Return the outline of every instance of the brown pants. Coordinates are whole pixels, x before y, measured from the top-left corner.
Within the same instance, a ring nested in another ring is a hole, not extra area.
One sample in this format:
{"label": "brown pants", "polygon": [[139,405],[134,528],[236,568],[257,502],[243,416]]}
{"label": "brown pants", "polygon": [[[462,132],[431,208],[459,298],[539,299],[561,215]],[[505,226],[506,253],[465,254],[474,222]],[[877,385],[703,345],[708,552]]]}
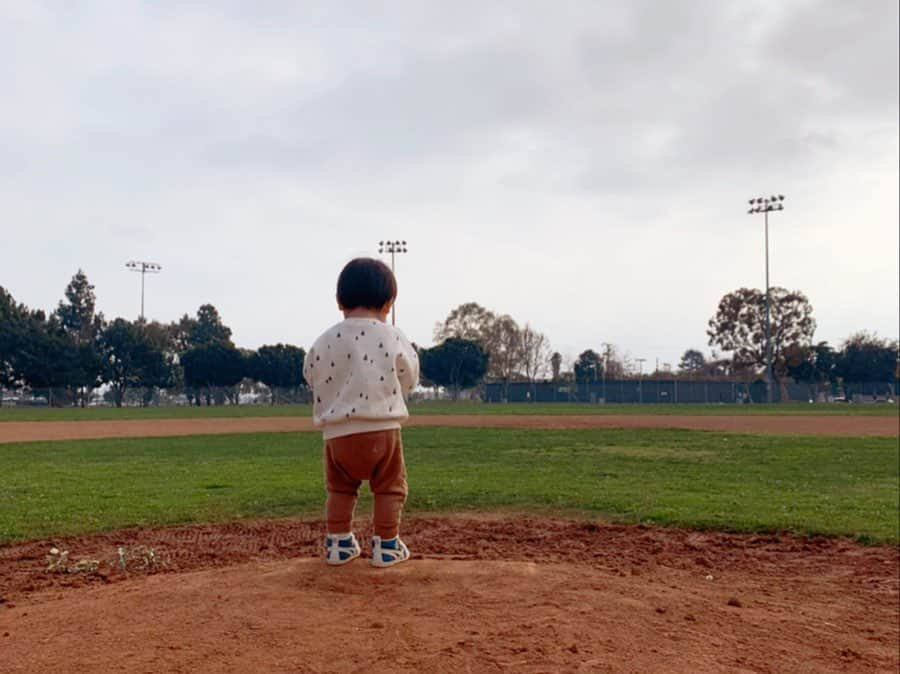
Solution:
{"label": "brown pants", "polygon": [[384,539],[398,536],[401,513],[408,492],[401,436],[400,430],[386,430],[339,437],[325,441],[324,452],[324,464],[326,487],[328,494],[326,506],[327,529],[329,533],[351,532],[351,524],[361,482],[366,479],[374,496],[374,534]]}

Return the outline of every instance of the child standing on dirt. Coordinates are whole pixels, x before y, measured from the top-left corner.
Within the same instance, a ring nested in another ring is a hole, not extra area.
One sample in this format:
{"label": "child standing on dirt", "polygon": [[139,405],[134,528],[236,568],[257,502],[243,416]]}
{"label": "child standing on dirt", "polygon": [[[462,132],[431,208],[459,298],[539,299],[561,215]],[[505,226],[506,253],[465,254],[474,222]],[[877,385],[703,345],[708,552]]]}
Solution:
{"label": "child standing on dirt", "polygon": [[401,424],[409,417],[403,395],[412,391],[418,383],[419,365],[415,349],[401,331],[386,323],[397,294],[397,286],[393,271],[382,262],[368,258],[357,258],[348,263],[340,273],[337,285],[337,301],[344,320],[325,331],[309,350],[304,363],[304,377],[313,390],[313,423],[323,431],[327,529],[326,544],[326,562],[331,565],[345,564],[359,556],[361,551],[351,527],[361,481],[367,481],[374,496],[374,531],[371,564],[377,567],[391,566],[409,559],[410,552],[399,536],[399,522],[407,494],[406,472],[401,437]]}

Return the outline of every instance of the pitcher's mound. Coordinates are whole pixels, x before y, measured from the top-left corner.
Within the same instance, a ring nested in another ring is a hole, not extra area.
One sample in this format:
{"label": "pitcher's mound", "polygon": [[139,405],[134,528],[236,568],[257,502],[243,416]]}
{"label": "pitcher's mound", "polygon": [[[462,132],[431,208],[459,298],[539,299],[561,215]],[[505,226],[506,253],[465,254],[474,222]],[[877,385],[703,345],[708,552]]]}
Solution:
{"label": "pitcher's mound", "polygon": [[[426,531],[451,531],[452,519],[409,527],[420,532],[409,540],[414,552],[427,554],[390,569],[373,569],[364,557],[342,567],[329,567],[316,558],[266,559],[138,577],[85,587],[48,587],[0,605],[0,668],[4,672],[504,672],[548,672],[897,671],[897,548],[865,548],[843,541],[760,538],[631,527],[572,524],[549,560],[523,561],[521,549],[497,540],[484,544],[491,555],[519,552],[519,562],[484,558],[476,544],[469,560],[455,559],[426,544]],[[515,531],[519,541],[542,527],[539,518],[490,520],[490,530]],[[463,541],[486,540],[475,519],[453,525]],[[546,520],[547,529],[569,526],[558,520]]]}

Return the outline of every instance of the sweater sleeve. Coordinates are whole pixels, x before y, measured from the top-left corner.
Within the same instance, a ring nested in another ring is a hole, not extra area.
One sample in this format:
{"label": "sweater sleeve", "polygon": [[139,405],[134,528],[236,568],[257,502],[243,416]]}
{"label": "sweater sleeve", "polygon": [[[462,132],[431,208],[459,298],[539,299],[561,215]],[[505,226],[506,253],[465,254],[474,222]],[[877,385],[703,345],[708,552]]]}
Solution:
{"label": "sweater sleeve", "polygon": [[316,355],[315,350],[315,346],[312,346],[304,358],[303,371],[303,377],[311,389],[315,389],[314,368],[314,363]]}
{"label": "sweater sleeve", "polygon": [[419,381],[419,361],[417,353],[415,349],[403,333],[398,330],[401,347],[397,358],[398,368],[398,377],[404,393],[410,393],[415,389]]}

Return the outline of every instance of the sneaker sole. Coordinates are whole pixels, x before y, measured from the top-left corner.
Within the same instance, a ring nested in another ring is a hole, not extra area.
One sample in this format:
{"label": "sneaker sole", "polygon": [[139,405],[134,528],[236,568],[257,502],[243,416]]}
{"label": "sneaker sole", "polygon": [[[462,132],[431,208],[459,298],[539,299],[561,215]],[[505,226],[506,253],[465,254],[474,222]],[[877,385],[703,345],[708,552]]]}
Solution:
{"label": "sneaker sole", "polygon": [[343,560],[333,560],[326,558],[326,564],[332,566],[337,566],[344,565],[360,557],[360,551],[357,551],[355,554],[348,558]]}
{"label": "sneaker sole", "polygon": [[393,566],[410,560],[411,555],[407,555],[406,557],[395,559],[389,562],[379,561],[373,558],[370,561],[371,566],[378,568],[385,568]]}

